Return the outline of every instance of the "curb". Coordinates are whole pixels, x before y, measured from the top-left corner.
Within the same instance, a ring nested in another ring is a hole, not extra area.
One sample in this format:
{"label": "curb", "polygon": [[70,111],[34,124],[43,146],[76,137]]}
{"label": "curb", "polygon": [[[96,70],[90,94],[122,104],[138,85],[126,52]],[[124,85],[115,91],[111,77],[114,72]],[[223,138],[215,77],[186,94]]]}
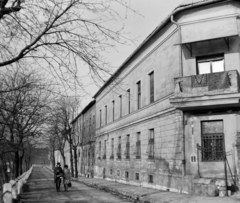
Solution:
{"label": "curb", "polygon": [[118,190],[107,186],[103,186],[96,183],[88,183],[83,180],[77,179],[76,178],[71,180],[78,182],[79,182],[88,186],[96,189],[99,190],[110,193],[113,195],[120,197],[122,199],[136,203],[140,202],[145,203],[150,203],[153,202],[149,199],[145,197],[148,195],[144,195],[132,194],[134,193]]}

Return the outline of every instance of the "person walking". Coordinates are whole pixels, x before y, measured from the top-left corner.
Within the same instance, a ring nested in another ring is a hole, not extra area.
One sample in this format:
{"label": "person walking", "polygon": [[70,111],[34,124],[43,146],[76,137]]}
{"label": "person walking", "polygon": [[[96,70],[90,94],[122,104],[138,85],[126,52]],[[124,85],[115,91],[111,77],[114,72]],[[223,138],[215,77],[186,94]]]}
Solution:
{"label": "person walking", "polygon": [[63,168],[62,170],[61,165],[58,161],[57,165],[54,170],[54,181],[56,185],[56,189],[58,193],[60,190],[61,181],[61,177],[63,177]]}
{"label": "person walking", "polygon": [[65,191],[68,191],[68,187],[70,183],[71,185],[71,176],[69,168],[68,170],[68,165],[66,165],[64,166],[63,175],[63,182]]}

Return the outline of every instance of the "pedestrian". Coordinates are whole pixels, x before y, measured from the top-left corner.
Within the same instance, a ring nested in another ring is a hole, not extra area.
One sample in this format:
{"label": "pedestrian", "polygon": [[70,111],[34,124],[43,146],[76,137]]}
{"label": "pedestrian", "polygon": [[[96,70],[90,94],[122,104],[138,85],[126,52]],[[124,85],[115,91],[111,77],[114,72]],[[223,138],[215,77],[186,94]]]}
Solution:
{"label": "pedestrian", "polygon": [[65,191],[68,191],[68,187],[70,183],[71,185],[71,179],[70,170],[68,169],[68,165],[65,165],[64,168],[63,172],[64,174],[63,178],[65,179],[63,179],[64,187]]}
{"label": "pedestrian", "polygon": [[60,191],[61,179],[63,176],[63,168],[62,170],[61,165],[58,161],[57,165],[54,170],[54,181],[56,185],[56,189],[58,193]]}

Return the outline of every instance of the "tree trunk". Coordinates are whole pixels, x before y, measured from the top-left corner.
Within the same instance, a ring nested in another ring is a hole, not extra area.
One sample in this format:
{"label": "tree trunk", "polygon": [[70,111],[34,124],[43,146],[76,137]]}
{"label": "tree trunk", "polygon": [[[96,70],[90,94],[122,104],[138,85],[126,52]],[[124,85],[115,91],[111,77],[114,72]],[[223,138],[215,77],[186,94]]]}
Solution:
{"label": "tree trunk", "polygon": [[54,153],[55,150],[54,149],[51,153],[52,169],[53,170],[54,170],[56,163]]}
{"label": "tree trunk", "polygon": [[16,179],[19,175],[19,152],[18,151],[14,153],[15,155],[15,177]]}
{"label": "tree trunk", "polygon": [[74,177],[74,173],[73,162],[73,156],[72,149],[71,138],[70,140],[70,158],[71,172],[71,176]]}
{"label": "tree trunk", "polygon": [[1,163],[2,167],[2,172],[4,175],[5,176],[1,178],[3,178],[3,183],[9,182],[9,176],[7,172],[7,167],[5,159],[4,161],[4,157],[2,154],[1,159],[2,165]]}
{"label": "tree trunk", "polygon": [[24,155],[24,151],[23,151],[21,156],[19,158],[19,174],[21,175],[23,172],[23,161]]}
{"label": "tree trunk", "polygon": [[73,147],[74,153],[74,159],[75,173],[75,178],[78,178],[78,173],[77,162],[78,164],[77,155],[77,147],[75,147],[77,146]]}

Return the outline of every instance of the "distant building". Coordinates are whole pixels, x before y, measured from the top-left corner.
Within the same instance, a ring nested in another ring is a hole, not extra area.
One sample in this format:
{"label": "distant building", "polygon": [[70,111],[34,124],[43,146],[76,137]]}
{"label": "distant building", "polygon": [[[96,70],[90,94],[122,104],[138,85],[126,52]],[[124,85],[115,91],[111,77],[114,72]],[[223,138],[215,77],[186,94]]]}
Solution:
{"label": "distant building", "polygon": [[89,103],[75,119],[71,122],[72,126],[72,131],[77,149],[77,160],[78,174],[88,177],[93,177],[94,173],[95,153],[95,111],[96,113],[95,106],[95,100],[93,100],[93,101]]}

